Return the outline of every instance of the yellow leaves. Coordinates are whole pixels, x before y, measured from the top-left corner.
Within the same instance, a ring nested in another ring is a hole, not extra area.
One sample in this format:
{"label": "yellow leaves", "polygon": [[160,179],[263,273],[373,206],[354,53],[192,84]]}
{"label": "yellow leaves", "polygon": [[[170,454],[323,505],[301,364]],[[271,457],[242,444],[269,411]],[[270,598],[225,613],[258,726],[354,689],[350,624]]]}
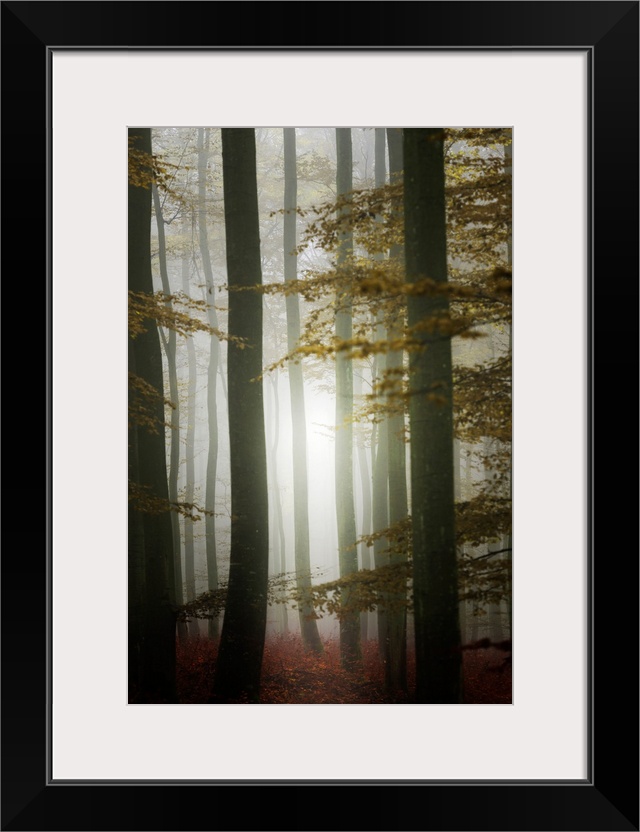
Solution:
{"label": "yellow leaves", "polygon": [[227,592],[227,584],[221,584],[216,590],[209,590],[201,594],[194,600],[182,606],[178,611],[178,616],[179,620],[188,620],[192,618],[203,619],[216,618],[223,610],[226,604]]}
{"label": "yellow leaves", "polygon": [[323,614],[335,615],[339,619],[355,612],[372,611],[384,602],[384,609],[389,610],[392,605],[402,608],[407,606],[407,582],[411,573],[411,568],[408,562],[387,565],[373,570],[360,570],[336,580],[313,586],[298,598],[297,591],[294,595],[300,603],[305,602],[312,605],[318,618]]}
{"label": "yellow leaves", "polygon": [[402,185],[395,184],[377,188],[354,190],[320,206],[314,206],[308,213],[316,218],[308,224],[304,232],[302,242],[298,249],[301,253],[307,246],[314,245],[320,246],[326,251],[335,251],[339,245],[343,234],[348,231],[353,233],[355,245],[360,245],[370,253],[381,253],[387,251],[397,240],[397,222],[393,221],[402,211]]}
{"label": "yellow leaves", "polygon": [[354,261],[354,267],[351,272],[353,291],[370,298],[391,297],[399,300],[404,294],[404,283],[400,264],[394,260],[372,261],[361,258]]}
{"label": "yellow leaves", "polygon": [[129,425],[143,427],[150,433],[158,433],[161,427],[167,426],[165,422],[157,416],[159,403],[172,409],[176,406],[151,384],[130,371],[128,375],[129,381]]}
{"label": "yellow leaves", "polygon": [[219,330],[210,326],[205,318],[208,306],[205,301],[194,299],[183,293],[167,295],[162,292],[157,292],[152,295],[129,291],[129,331],[133,339],[145,331],[154,323],[172,330],[185,337],[199,331],[208,332],[216,335],[221,341],[229,338]]}
{"label": "yellow leaves", "polygon": [[155,515],[173,511],[195,522],[202,519],[200,515],[205,514],[215,514],[194,503],[177,501],[173,502],[155,495],[148,486],[129,480],[129,501],[133,508],[142,513]]}
{"label": "yellow leaves", "polygon": [[386,540],[389,546],[386,552],[408,556],[410,551],[412,533],[411,518],[407,516],[393,525],[370,535],[364,535],[358,539],[357,543],[363,543],[369,547],[379,540]]}
{"label": "yellow leaves", "polygon": [[512,363],[510,355],[503,355],[486,364],[479,364],[469,367],[454,366],[453,380],[454,384],[454,417],[457,438],[472,443],[489,436],[509,445],[511,441],[511,385]]}
{"label": "yellow leaves", "polygon": [[[265,293],[296,294],[309,303],[302,339],[296,348],[267,368],[285,367],[289,362],[304,362],[311,373],[325,362],[345,358],[370,365],[363,377],[371,379],[371,395],[360,396],[355,419],[372,426],[392,413],[406,412],[409,401],[406,366],[396,378],[385,373],[377,356],[401,354],[406,365],[415,353],[428,353],[432,343],[450,338],[457,361],[466,355],[467,363],[489,353],[479,341],[490,340],[498,355],[508,348],[501,342],[500,333],[507,334],[511,323],[512,276],[508,260],[512,215],[511,174],[505,162],[505,147],[512,142],[510,128],[454,128],[445,130],[447,147],[445,160],[448,279],[442,282],[427,274],[406,282],[403,259],[397,247],[403,243],[403,183],[354,191],[310,209],[298,209],[298,216],[307,223],[298,252],[311,248],[310,257],[316,257],[316,249],[335,253],[345,232],[354,234],[354,254],[322,271],[308,271],[297,281],[274,283],[264,289]],[[482,367],[456,371],[453,393],[457,438],[473,443],[490,436],[509,446],[511,430],[510,366],[486,357]],[[407,296],[419,298],[425,311],[422,319],[410,327],[404,322]],[[347,339],[336,339],[335,319],[343,313],[351,317],[352,335]],[[420,392],[436,405],[443,404],[452,391],[432,390]]]}
{"label": "yellow leaves", "polygon": [[147,189],[154,183],[169,192],[169,184],[179,166],[168,162],[155,155],[148,154],[133,145],[133,137],[128,137],[128,180],[130,185]]}
{"label": "yellow leaves", "polygon": [[308,355],[327,355],[327,348],[319,344],[301,344],[296,349],[296,354],[301,356]]}

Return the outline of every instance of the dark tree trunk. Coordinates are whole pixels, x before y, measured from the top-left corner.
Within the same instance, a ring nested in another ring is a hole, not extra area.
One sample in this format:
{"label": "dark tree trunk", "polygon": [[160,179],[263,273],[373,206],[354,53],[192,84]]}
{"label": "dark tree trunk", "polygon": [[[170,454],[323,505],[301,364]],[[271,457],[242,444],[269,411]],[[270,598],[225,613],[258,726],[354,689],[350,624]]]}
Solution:
{"label": "dark tree trunk", "polygon": [[436,287],[408,297],[408,323],[418,348],[411,351],[410,372],[410,406],[414,597],[416,654],[416,698],[419,703],[459,703],[461,699],[461,663],[456,550],[454,520],[452,373],[448,296],[437,288],[447,283],[447,266],[443,134],[441,129],[404,129],[405,250],[407,281],[414,284],[429,278]]}
{"label": "dark tree trunk", "polygon": [[[144,606],[145,583],[144,579],[145,569],[145,560],[143,516],[135,507],[134,503],[130,501],[128,509],[128,674],[129,702],[137,701],[142,689],[141,654],[143,647],[145,613]],[[130,483],[139,484],[138,448],[137,443],[137,427],[130,421],[128,435],[128,471]],[[130,336],[128,340],[129,372],[136,373],[133,341]],[[130,405],[134,404],[135,392],[130,392]]]}
{"label": "dark tree trunk", "polygon": [[[398,408],[398,396],[391,393],[387,396],[391,410],[387,424],[389,488],[389,525],[394,526],[408,516],[408,507],[404,408]],[[406,592],[390,600],[393,610],[389,616],[389,659],[386,665],[386,683],[389,691],[406,690]],[[401,128],[389,128],[387,132],[389,155],[390,183],[395,184],[401,181],[403,166]],[[404,311],[401,306],[391,312],[388,327],[388,339],[394,343],[401,339],[404,331]],[[387,371],[398,373],[403,367],[403,351],[390,349],[386,356]],[[402,245],[393,245],[390,251],[390,260],[403,262],[404,250]],[[400,565],[407,560],[404,552],[391,551],[390,564]]]}
{"label": "dark tree trunk", "polygon": [[[306,599],[311,587],[307,455],[306,423],[303,372],[301,363],[289,362],[289,374],[292,429],[294,508],[295,561],[297,590],[302,600],[299,606],[300,625],[303,642],[307,649],[321,652],[323,648],[311,603]],[[286,283],[297,279],[296,231],[297,185],[295,128],[283,128],[285,177],[283,242],[284,246],[284,275]],[[292,351],[297,346],[300,336],[300,315],[298,295],[289,292],[286,296],[287,331],[288,350]]]}
{"label": "dark tree trunk", "polygon": [[[336,358],[336,430],[335,471],[340,574],[343,578],[358,571],[357,565],[355,510],[353,488],[353,433],[351,421],[353,409],[352,361],[343,351],[339,351]],[[353,234],[345,230],[341,235],[337,261],[338,270],[343,270],[346,288],[336,300],[335,334],[340,341],[349,341],[352,336],[352,314],[351,291],[348,285],[348,266],[353,248]],[[340,623],[341,660],[345,667],[353,667],[361,658],[359,615],[357,610],[349,610],[350,594],[346,589],[342,595],[343,603],[348,610],[341,615]],[[336,128],[337,162],[337,197],[345,198],[352,189],[352,152],[350,128]],[[350,209],[346,203],[340,210],[340,216],[348,217]]]}
{"label": "dark tree trunk", "polygon": [[[158,392],[158,397],[152,404],[157,431],[137,427],[137,438],[139,486],[153,497],[166,503],[168,510],[161,513],[145,512],[143,516],[145,579],[145,593],[143,637],[140,659],[143,687],[138,701],[153,702],[175,702],[175,640],[176,625],[174,563],[165,453],[162,359],[156,320],[145,319],[146,330],[133,339],[133,350],[136,375]],[[153,295],[150,248],[151,210],[151,188],[130,184],[128,190],[128,273],[130,291]],[[151,156],[151,132],[149,128],[129,128],[129,136],[135,149]]]}
{"label": "dark tree trunk", "polygon": [[262,374],[262,294],[251,289],[262,285],[256,169],[255,133],[253,129],[222,129],[224,201],[229,301],[228,391],[232,516],[229,583],[219,651],[215,672],[212,700],[216,702],[242,701],[259,702],[261,666],[265,639],[268,579],[268,505],[267,472],[262,382],[255,379]]}

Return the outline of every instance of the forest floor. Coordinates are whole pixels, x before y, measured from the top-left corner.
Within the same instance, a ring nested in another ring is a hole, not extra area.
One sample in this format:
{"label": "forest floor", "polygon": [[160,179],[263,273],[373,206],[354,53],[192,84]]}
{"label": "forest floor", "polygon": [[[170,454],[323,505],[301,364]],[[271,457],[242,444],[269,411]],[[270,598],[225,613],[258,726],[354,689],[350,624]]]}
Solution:
{"label": "forest floor", "polygon": [[[408,692],[400,692],[392,698],[385,692],[383,667],[379,657],[377,642],[369,641],[363,644],[363,667],[361,672],[351,673],[341,668],[338,642],[335,638],[324,642],[325,649],[321,656],[304,652],[300,637],[296,635],[282,635],[269,638],[266,643],[262,670],[261,703],[270,704],[374,704],[385,703],[408,704],[415,703],[414,691],[415,669],[412,655],[407,656]],[[464,704],[509,704],[512,700],[512,677],[510,657],[505,659],[505,652],[492,647],[483,647],[478,649],[464,650],[463,655]],[[177,645],[177,677],[179,702],[183,704],[206,703],[210,694],[218,644],[206,638],[193,638]]]}

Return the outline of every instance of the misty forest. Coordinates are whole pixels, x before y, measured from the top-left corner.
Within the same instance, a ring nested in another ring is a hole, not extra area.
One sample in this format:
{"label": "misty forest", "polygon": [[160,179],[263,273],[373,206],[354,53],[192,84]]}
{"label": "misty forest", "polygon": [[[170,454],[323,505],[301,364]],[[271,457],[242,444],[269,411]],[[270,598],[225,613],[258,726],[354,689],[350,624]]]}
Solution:
{"label": "misty forest", "polygon": [[512,702],[511,647],[512,600],[511,443],[512,134],[510,128],[282,128],[147,127],[128,130],[128,703],[223,704],[507,704]]}

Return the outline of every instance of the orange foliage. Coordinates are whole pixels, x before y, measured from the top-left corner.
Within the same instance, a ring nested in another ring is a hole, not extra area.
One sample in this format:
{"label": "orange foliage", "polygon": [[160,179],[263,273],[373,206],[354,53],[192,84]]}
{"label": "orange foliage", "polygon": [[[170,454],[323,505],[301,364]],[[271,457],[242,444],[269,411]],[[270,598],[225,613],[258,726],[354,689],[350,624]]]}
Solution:
{"label": "orange foliage", "polygon": [[[412,703],[415,673],[412,649],[407,652],[408,693],[399,692],[392,699],[385,692],[383,667],[380,660],[377,640],[364,642],[362,670],[348,673],[341,665],[338,639],[324,641],[324,652],[320,655],[306,652],[298,635],[270,636],[265,646],[262,673],[261,702],[268,704],[355,704]],[[464,704],[506,704],[511,702],[511,667],[504,664],[504,651],[490,644],[487,649],[470,649],[463,652]],[[206,703],[210,694],[218,645],[205,637],[177,643],[177,685],[180,704]],[[479,643],[470,647],[487,646]]]}

